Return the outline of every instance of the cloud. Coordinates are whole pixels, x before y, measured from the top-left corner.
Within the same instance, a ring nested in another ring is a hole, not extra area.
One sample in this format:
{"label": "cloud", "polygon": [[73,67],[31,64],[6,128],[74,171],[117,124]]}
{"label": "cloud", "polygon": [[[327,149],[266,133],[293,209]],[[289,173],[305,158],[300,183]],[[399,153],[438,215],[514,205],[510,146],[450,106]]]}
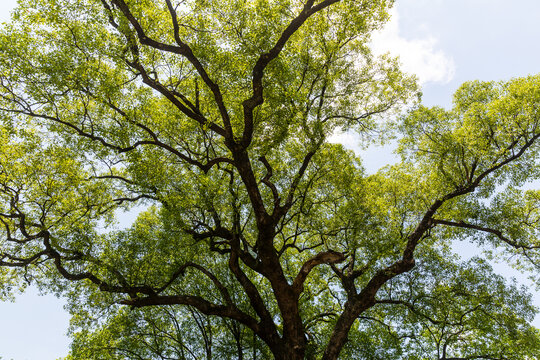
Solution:
{"label": "cloud", "polygon": [[432,36],[418,39],[407,39],[401,36],[399,30],[399,15],[395,7],[391,12],[391,19],[382,30],[373,34],[371,47],[375,55],[380,55],[389,52],[393,56],[399,56],[403,71],[408,73],[412,73],[417,75],[421,84],[432,82],[445,84],[451,81],[455,73],[455,65],[453,59],[445,54],[442,50],[437,49],[437,39]]}
{"label": "cloud", "polygon": [[352,132],[345,132],[337,130],[328,138],[328,142],[333,143],[338,143],[342,144],[346,148],[354,151],[357,153],[361,151],[360,142],[358,135]]}

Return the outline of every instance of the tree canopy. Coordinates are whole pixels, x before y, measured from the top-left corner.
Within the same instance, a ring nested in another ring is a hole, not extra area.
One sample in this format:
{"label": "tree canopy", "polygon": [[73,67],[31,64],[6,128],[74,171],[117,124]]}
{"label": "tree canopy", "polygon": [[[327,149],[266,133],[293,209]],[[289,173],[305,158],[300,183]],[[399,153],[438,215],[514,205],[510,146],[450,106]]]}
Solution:
{"label": "tree canopy", "polygon": [[[529,324],[537,312],[527,291],[495,274],[486,258],[475,257],[465,262],[452,253],[452,242],[465,239],[486,250],[486,257],[498,256],[536,277],[540,264],[540,193],[529,185],[539,178],[538,141],[540,134],[540,75],[500,82],[473,81],[463,84],[455,94],[452,109],[422,107],[416,78],[400,71],[397,59],[370,53],[370,34],[386,23],[392,0],[223,0],[20,0],[12,20],[0,29],[0,296],[5,297],[33,282],[68,299],[73,343],[69,359],[438,359],[536,359],[540,351],[540,331]],[[358,155],[327,139],[338,131],[353,131],[364,145],[396,138],[401,161],[368,175]],[[119,226],[116,221],[127,214],[138,213],[130,226]]]}

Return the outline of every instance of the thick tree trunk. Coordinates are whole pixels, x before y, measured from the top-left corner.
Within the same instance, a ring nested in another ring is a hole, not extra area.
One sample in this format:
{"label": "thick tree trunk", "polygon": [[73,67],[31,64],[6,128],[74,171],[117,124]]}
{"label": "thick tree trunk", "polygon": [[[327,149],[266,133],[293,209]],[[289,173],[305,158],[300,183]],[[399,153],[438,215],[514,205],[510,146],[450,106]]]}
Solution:
{"label": "thick tree trunk", "polygon": [[278,345],[271,346],[271,350],[277,360],[303,360],[305,355],[306,341],[303,324],[299,308],[299,295],[288,281],[285,275],[278,255],[274,246],[275,230],[278,219],[268,214],[253,172],[248,154],[244,148],[232,145],[229,147],[233,152],[238,171],[246,187],[255,215],[258,231],[258,235],[255,250],[257,254],[257,259],[261,265],[257,270],[269,280],[282,318],[283,334]]}
{"label": "thick tree trunk", "polygon": [[345,303],[345,308],[343,314],[339,318],[335,326],[331,336],[324,353],[323,359],[328,360],[333,360],[337,359],[341,351],[347,340],[348,334],[352,325],[356,319],[359,313],[363,311],[362,309],[357,306],[352,305],[349,301]]}
{"label": "thick tree trunk", "polygon": [[306,341],[302,319],[300,315],[299,302],[299,298],[293,287],[287,280],[285,276],[278,256],[274,247],[274,224],[270,222],[264,226],[260,226],[259,235],[257,242],[257,249],[262,266],[263,275],[269,280],[281,315],[283,329],[280,349],[271,349],[276,359],[291,360],[303,360],[305,355]]}
{"label": "thick tree trunk", "polygon": [[305,354],[305,346],[301,348],[296,347],[292,344],[288,344],[279,349],[271,349],[274,356],[275,360],[304,360]]}

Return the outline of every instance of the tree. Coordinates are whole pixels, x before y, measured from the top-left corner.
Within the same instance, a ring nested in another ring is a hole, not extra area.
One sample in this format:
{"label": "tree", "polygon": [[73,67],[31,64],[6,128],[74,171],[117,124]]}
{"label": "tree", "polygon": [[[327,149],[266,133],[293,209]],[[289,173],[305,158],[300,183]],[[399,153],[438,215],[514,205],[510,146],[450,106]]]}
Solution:
{"label": "tree", "polygon": [[[538,269],[539,191],[522,189],[525,183],[537,179],[537,140],[540,136],[540,76],[498,82],[469,82],[456,91],[453,110],[420,107],[415,79],[400,72],[396,60],[386,56],[375,58],[368,47],[370,33],[385,23],[392,0],[243,1],[21,0],[11,23],[4,26],[0,36],[0,107],[2,116],[0,166],[0,273],[3,296],[31,281],[68,298],[72,315],[72,359],[197,359],[201,358],[352,359],[535,359],[540,350],[540,333],[528,323],[536,312],[526,291],[506,283],[479,257],[465,263],[448,255],[453,240],[466,239],[496,248],[513,264],[531,271]],[[365,144],[398,135],[402,162],[368,176],[356,154],[326,140],[338,129],[357,132]],[[129,228],[114,227],[116,217],[135,207],[138,217]],[[404,105],[414,106],[405,116],[395,116]]]}

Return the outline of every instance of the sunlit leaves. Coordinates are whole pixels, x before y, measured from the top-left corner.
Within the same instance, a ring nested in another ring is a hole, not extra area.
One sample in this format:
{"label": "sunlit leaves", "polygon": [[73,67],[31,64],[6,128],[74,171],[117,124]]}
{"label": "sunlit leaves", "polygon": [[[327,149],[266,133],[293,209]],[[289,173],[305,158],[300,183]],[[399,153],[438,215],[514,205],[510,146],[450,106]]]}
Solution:
{"label": "sunlit leaves", "polygon": [[[538,194],[518,187],[537,177],[535,143],[538,137],[540,87],[536,76],[504,82],[469,82],[456,91],[453,110],[417,106],[399,121],[403,162],[367,176],[357,155],[325,140],[337,130],[354,130],[366,144],[375,138],[396,136],[386,127],[404,104],[414,105],[418,98],[416,79],[399,71],[398,61],[386,55],[375,59],[368,46],[370,33],[386,22],[392,1],[276,1],[22,0],[11,24],[0,30],[0,193],[1,265],[16,271],[2,271],[2,295],[15,288],[14,275],[67,296],[73,317],[73,359],[182,358],[212,357],[228,359],[250,354],[254,359],[287,356],[318,358],[328,349],[345,346],[343,358],[378,359],[423,359],[441,351],[458,356],[484,356],[489,347],[502,357],[525,355],[538,345],[538,334],[527,323],[535,311],[526,292],[504,283],[480,260],[463,263],[445,257],[453,240],[467,238],[482,244],[503,245],[535,265],[538,242]],[[116,227],[113,216],[132,217]]]}

